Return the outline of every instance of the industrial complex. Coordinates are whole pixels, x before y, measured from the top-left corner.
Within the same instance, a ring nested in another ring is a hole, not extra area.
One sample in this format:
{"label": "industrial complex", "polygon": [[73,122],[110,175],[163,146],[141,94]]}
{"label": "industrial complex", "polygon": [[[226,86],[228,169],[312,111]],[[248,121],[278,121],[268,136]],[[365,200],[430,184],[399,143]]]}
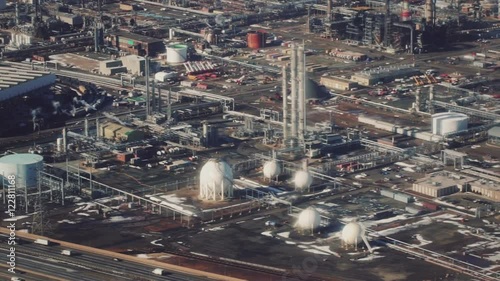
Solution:
{"label": "industrial complex", "polygon": [[55,1],[0,1],[0,169],[2,214],[1,218],[2,280],[344,280],[349,281],[500,280],[500,23],[497,0],[386,0],[208,1]]}

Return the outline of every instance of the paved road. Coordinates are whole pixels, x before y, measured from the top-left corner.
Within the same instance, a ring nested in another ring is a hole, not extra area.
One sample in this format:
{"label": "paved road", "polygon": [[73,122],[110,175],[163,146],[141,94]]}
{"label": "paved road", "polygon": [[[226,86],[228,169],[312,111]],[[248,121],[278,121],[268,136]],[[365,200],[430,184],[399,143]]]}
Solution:
{"label": "paved road", "polygon": [[[16,265],[20,270],[27,269],[66,280],[90,281],[101,280],[169,280],[183,281],[210,280],[209,279],[197,277],[186,274],[174,272],[170,272],[163,276],[157,276],[152,273],[154,267],[147,266],[129,261],[116,261],[109,257],[85,252],[81,252],[75,251],[78,255],[70,256],[61,255],[61,251],[67,248],[56,245],[46,246],[27,242],[26,244],[16,245]],[[6,243],[1,243],[0,248],[1,263],[6,264],[9,245]],[[7,236],[2,235],[1,237],[3,241]]]}

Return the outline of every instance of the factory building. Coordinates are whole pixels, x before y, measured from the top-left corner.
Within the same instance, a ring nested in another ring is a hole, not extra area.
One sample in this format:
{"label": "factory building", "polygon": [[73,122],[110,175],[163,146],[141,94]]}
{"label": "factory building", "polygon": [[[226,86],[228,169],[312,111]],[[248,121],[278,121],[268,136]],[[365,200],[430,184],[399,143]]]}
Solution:
{"label": "factory building", "polygon": [[0,67],[0,102],[16,97],[26,95],[42,88],[50,86],[56,82],[56,76],[49,72],[38,71],[22,69],[17,69],[13,67]]}
{"label": "factory building", "polygon": [[101,130],[101,134],[103,138],[115,141],[122,142],[132,142],[139,141],[144,139],[144,134],[142,131],[127,127],[119,124],[113,123],[105,123],[100,126]]}
{"label": "factory building", "polygon": [[430,174],[424,178],[418,180],[413,184],[412,189],[414,191],[428,196],[435,197],[440,197],[449,195],[458,192],[463,192],[467,191],[468,184],[476,180],[474,178],[466,176],[448,172],[443,171]]}
{"label": "factory building", "polygon": [[127,70],[127,72],[133,75],[135,75],[144,76],[145,72],[146,61],[144,57],[142,57],[135,55],[127,55],[129,56],[124,56],[120,58],[120,60],[122,64]]}
{"label": "factory building", "polygon": [[488,144],[500,146],[500,126],[496,126],[488,130]]}
{"label": "factory building", "polygon": [[56,16],[59,20],[72,26],[78,27],[82,27],[83,25],[83,20],[82,16],[73,14],[63,13],[58,13]]}
{"label": "factory building", "polygon": [[134,55],[138,55],[143,56],[147,55],[150,56],[154,56],[165,51],[165,46],[162,39],[158,39],[133,33],[119,32],[110,36],[108,39],[112,46],[117,48],[118,50],[127,52]]}
{"label": "factory building", "polygon": [[479,194],[493,200],[497,202],[500,202],[500,184],[497,182],[482,180],[476,180],[478,181],[471,182],[470,185],[470,191],[474,193]]}
{"label": "factory building", "polygon": [[99,73],[103,75],[109,75],[107,76],[115,75],[119,73],[126,73],[128,69],[124,66],[123,66],[121,61],[119,60],[107,60],[105,61],[100,61],[99,64]]}
{"label": "factory building", "polygon": [[367,86],[375,85],[381,83],[386,83],[394,81],[395,79],[413,76],[414,75],[420,74],[420,71],[412,66],[405,65],[403,66],[398,66],[386,68],[380,68],[358,72],[354,74],[351,78],[351,80],[360,84],[360,85]]}
{"label": "factory building", "polygon": [[346,91],[357,87],[358,83],[339,77],[321,77],[320,83],[326,87],[331,89],[340,90]]}

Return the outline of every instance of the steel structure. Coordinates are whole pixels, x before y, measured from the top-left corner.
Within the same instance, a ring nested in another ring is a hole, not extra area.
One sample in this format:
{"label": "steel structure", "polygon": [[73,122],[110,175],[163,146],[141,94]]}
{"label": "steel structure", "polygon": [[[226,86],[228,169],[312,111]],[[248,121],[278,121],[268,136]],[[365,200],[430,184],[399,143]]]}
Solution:
{"label": "steel structure", "polygon": [[434,100],[431,100],[432,104],[452,111],[463,113],[469,115],[474,116],[485,119],[494,120],[500,122],[500,114],[498,114],[491,112],[483,111],[457,105],[453,105],[448,103]]}

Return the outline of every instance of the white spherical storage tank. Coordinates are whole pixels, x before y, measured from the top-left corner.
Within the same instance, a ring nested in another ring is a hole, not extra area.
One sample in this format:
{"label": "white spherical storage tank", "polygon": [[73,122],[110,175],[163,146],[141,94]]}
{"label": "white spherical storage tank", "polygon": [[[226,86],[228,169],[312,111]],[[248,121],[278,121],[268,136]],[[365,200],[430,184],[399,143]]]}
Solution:
{"label": "white spherical storage tank", "polygon": [[267,162],[266,162],[263,167],[263,173],[265,178],[267,178],[271,179],[276,177],[280,175],[281,171],[281,168],[279,164],[276,160],[272,160]]}
{"label": "white spherical storage tank", "polygon": [[320,226],[321,221],[321,217],[318,211],[313,207],[308,207],[300,213],[297,221],[295,224],[295,228],[299,230],[308,230],[312,231]]}
{"label": "white spherical storage tank", "polygon": [[344,243],[348,245],[356,245],[361,242],[363,241],[362,236],[364,235],[364,231],[361,225],[357,222],[351,222],[346,225],[345,226],[342,231],[341,238]]}
{"label": "white spherical storage tank", "polygon": [[166,54],[167,58],[166,59],[167,63],[182,63],[186,62],[187,58],[187,49],[188,49],[187,45],[179,44],[173,44],[166,47]]}
{"label": "white spherical storage tank", "polygon": [[38,183],[38,174],[43,168],[43,157],[39,155],[35,154],[30,154],[26,153],[24,154],[14,154],[5,156],[0,158],[0,177],[7,179],[7,177],[12,175],[15,176],[17,188],[22,188],[26,187],[30,188],[37,187]]}
{"label": "white spherical storage tank", "polygon": [[202,168],[200,174],[200,198],[206,200],[223,200],[229,198],[233,196],[233,173],[231,168],[228,163],[222,160],[216,159],[210,159]]}
{"label": "white spherical storage tank", "polygon": [[302,171],[297,171],[294,177],[295,188],[298,190],[302,190],[306,189],[310,187],[313,181],[313,179],[311,175],[308,171],[300,170]]}

